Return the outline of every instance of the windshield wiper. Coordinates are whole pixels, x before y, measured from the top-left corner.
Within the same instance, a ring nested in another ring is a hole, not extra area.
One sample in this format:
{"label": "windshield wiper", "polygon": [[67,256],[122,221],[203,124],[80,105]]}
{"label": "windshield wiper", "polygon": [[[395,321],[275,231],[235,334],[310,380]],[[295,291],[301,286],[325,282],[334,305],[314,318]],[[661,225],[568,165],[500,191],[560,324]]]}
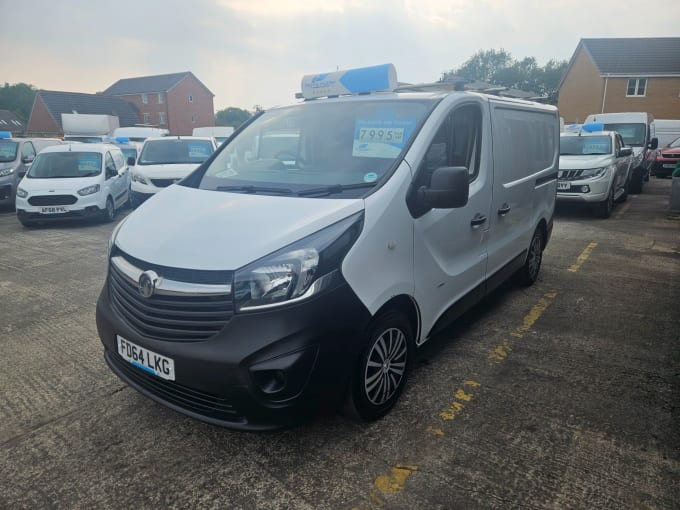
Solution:
{"label": "windshield wiper", "polygon": [[298,196],[323,195],[328,195],[341,193],[346,190],[366,188],[374,187],[377,183],[375,182],[367,182],[363,183],[359,183],[343,185],[344,184],[337,184],[303,190],[298,192]]}
{"label": "windshield wiper", "polygon": [[252,194],[261,193],[291,194],[292,194],[292,190],[285,188],[268,187],[248,185],[234,185],[232,186],[219,186],[215,189],[218,191],[232,191]]}

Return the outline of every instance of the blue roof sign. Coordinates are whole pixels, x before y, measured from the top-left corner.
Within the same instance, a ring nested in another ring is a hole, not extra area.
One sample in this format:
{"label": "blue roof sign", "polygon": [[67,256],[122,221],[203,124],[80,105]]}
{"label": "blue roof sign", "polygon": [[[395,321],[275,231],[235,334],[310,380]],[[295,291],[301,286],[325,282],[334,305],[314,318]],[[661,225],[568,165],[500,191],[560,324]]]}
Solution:
{"label": "blue roof sign", "polygon": [[604,129],[604,124],[600,123],[591,123],[587,124],[582,125],[582,131],[588,132],[592,132],[603,131]]}
{"label": "blue roof sign", "polygon": [[5,131],[0,131],[0,139],[4,139],[11,138],[12,136],[11,132]]}
{"label": "blue roof sign", "polygon": [[302,95],[305,99],[352,94],[357,94],[381,91],[393,91],[397,86],[397,79],[396,70],[393,64],[385,64],[376,66],[304,76],[301,83]]}

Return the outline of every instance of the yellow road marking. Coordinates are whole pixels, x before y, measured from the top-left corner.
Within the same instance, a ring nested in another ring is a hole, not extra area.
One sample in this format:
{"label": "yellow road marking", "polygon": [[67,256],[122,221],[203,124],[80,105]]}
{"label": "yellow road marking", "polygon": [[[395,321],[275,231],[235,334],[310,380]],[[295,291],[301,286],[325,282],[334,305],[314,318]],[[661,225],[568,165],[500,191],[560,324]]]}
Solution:
{"label": "yellow road marking", "polygon": [[579,270],[585,261],[589,258],[590,254],[594,248],[598,246],[598,243],[592,241],[583,251],[579,256],[576,263],[567,270],[574,273]]}

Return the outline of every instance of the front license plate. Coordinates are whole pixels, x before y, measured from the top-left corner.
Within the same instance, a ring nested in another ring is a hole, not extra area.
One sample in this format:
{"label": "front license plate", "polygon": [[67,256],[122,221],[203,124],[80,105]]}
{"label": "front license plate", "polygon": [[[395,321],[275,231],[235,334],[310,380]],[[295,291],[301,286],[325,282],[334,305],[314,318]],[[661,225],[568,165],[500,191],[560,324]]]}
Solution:
{"label": "front license plate", "polygon": [[570,182],[566,181],[558,181],[557,185],[557,189],[560,190],[570,190]]}
{"label": "front license plate", "polygon": [[44,214],[53,214],[64,213],[68,212],[68,208],[61,206],[54,206],[50,207],[42,207],[41,209],[41,213]]}
{"label": "front license plate", "polygon": [[676,165],[674,164],[663,164],[663,168],[675,168]]}
{"label": "front license plate", "polygon": [[175,381],[174,362],[172,359],[149,350],[133,343],[117,334],[117,345],[118,353],[126,360],[137,367],[147,372],[167,380]]}

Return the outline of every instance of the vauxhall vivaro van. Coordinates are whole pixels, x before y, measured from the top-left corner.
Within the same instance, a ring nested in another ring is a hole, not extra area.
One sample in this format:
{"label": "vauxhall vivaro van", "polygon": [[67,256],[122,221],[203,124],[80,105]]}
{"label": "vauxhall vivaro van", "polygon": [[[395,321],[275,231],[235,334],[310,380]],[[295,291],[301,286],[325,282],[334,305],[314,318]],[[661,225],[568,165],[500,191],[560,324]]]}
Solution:
{"label": "vauxhall vivaro van", "polygon": [[[375,86],[369,87],[365,69],[305,77],[302,103],[270,110],[252,119],[191,175],[168,188],[127,217],[112,233],[107,280],[97,305],[97,323],[107,363],[120,378],[145,395],[173,409],[208,422],[241,429],[261,430],[293,425],[321,405],[347,404],[361,418],[374,421],[388,412],[403,391],[416,349],[510,276],[527,285],[536,281],[553,224],[559,144],[559,119],[556,107],[468,92],[396,92],[396,74],[391,64],[367,70]],[[283,149],[262,151],[263,143],[284,135]]]}

